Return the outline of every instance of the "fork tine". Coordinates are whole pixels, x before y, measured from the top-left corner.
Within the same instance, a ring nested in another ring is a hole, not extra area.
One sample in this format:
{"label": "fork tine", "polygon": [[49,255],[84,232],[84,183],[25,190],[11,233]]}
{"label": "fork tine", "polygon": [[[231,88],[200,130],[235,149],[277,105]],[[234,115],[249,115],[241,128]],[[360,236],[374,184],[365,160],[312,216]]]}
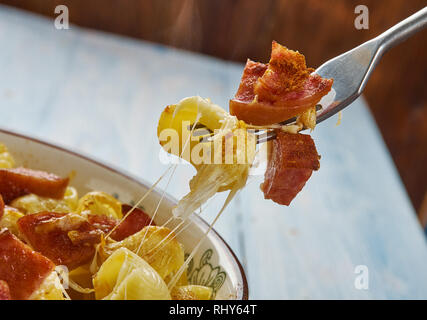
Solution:
{"label": "fork tine", "polygon": [[209,136],[206,136],[199,140],[199,144],[200,143],[210,142],[212,137],[212,135],[207,135]]}
{"label": "fork tine", "polygon": [[[282,125],[294,124],[296,121],[296,117],[292,117],[294,118],[291,118],[282,122],[279,123]],[[323,109],[322,105],[318,104],[316,106],[316,111],[317,113]]]}
{"label": "fork tine", "polygon": [[209,130],[205,129],[195,129],[193,132],[193,136],[199,136],[212,135],[212,134]]}
{"label": "fork tine", "polygon": [[211,133],[211,130],[204,125],[200,123],[196,123],[196,125],[192,124],[191,124],[187,126],[187,130],[191,131],[193,128],[194,126],[194,130],[201,129],[205,129],[210,131]]}
{"label": "fork tine", "polygon": [[[266,142],[274,139],[276,136],[275,132],[270,130],[248,129],[248,130],[256,136],[256,144],[258,144]],[[200,124],[197,124],[194,129],[193,132],[193,136],[205,136],[198,141],[202,143],[209,142],[210,142],[213,135],[213,133],[206,127]],[[192,126],[188,126],[189,130],[191,130]],[[287,120],[291,122],[292,119]]]}
{"label": "fork tine", "polygon": [[296,122],[296,117],[292,117],[294,118],[291,118],[282,122],[279,123],[282,125],[292,124]]}
{"label": "fork tine", "polygon": [[256,143],[258,144],[266,142],[272,140],[276,138],[276,133],[273,131],[265,131],[260,134],[256,135]]}

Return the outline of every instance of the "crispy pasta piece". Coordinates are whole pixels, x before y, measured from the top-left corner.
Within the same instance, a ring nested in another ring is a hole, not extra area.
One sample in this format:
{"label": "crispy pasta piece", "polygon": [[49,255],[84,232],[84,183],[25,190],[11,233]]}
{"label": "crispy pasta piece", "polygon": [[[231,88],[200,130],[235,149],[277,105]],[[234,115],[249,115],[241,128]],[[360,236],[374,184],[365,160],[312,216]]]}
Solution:
{"label": "crispy pasta piece", "polygon": [[92,191],[83,196],[79,201],[76,209],[78,213],[90,214],[95,215],[105,215],[112,218],[118,219],[122,219],[122,206],[121,202],[112,196],[104,192],[96,191]]}
{"label": "crispy pasta piece", "polygon": [[76,189],[72,187],[67,187],[63,199],[55,199],[43,197],[38,196],[34,194],[25,195],[14,200],[9,205],[16,208],[25,214],[30,214],[42,212],[46,211],[60,213],[68,213],[73,211],[76,209],[78,200],[78,194]]}
{"label": "crispy pasta piece", "polygon": [[4,209],[4,213],[2,217],[0,219],[0,230],[4,228],[6,228],[13,234],[22,240],[23,238],[22,234],[20,232],[17,224],[18,220],[24,216],[25,215],[18,210],[17,209],[10,206],[5,206]]}

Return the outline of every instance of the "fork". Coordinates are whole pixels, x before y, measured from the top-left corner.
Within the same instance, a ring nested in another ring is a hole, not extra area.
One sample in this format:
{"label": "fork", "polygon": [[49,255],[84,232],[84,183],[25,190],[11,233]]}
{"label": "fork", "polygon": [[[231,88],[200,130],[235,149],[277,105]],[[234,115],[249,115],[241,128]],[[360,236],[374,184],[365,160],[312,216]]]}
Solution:
{"label": "fork", "polygon": [[[317,123],[322,122],[345,108],[361,95],[365,87],[367,82],[376,66],[385,52],[389,49],[400,43],[427,26],[427,7],[424,8],[392,27],[378,36],[326,62],[316,69],[315,72],[324,78],[333,78],[334,82],[331,92],[320,100],[316,108]],[[264,132],[257,140],[258,144],[275,138],[275,131]],[[281,123],[283,125],[295,123],[296,117]]]}
{"label": "fork", "polygon": [[[385,52],[389,49],[400,43],[427,26],[427,6],[390,28],[378,36],[324,63],[314,71],[322,77],[334,79],[332,90],[322,98],[316,106],[316,122],[319,123],[327,119],[345,108],[361,95],[365,87],[367,82],[376,66]],[[255,133],[257,138],[256,142],[257,144],[274,139],[276,135],[274,131],[270,130],[258,130],[250,129]],[[213,133],[205,127],[198,124],[193,132],[193,136],[203,136],[200,142],[209,142]],[[296,124],[296,116],[283,122],[275,126],[291,125]]]}

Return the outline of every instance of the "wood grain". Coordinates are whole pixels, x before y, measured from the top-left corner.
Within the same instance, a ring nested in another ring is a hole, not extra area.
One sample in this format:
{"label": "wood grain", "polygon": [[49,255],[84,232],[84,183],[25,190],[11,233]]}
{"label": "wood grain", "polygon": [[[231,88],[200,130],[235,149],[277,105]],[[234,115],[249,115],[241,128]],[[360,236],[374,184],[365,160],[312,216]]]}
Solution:
{"label": "wood grain", "polygon": [[[354,25],[354,8],[361,1],[355,0],[344,1],[336,0],[319,1],[279,0],[252,1],[242,0],[229,1],[225,0],[147,0],[143,1],[133,0],[0,0],[0,2],[53,17],[55,5],[64,4],[69,7],[70,23],[200,52],[229,60],[244,62],[248,57],[254,60],[267,61],[270,51],[270,44],[273,39],[305,54],[309,65],[315,66],[371,38],[424,6],[425,0],[395,0],[385,1],[367,0],[363,2],[370,10],[370,30],[355,30]],[[422,200],[427,194],[427,95],[425,77],[427,70],[426,50],[427,45],[425,30],[386,54],[366,87],[367,100],[415,208],[420,211]]]}

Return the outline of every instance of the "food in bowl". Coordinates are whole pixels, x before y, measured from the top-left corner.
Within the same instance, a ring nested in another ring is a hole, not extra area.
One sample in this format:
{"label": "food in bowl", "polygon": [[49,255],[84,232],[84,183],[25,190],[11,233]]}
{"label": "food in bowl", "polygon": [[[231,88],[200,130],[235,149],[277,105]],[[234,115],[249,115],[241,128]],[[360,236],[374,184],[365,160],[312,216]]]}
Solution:
{"label": "food in bowl", "polygon": [[[173,231],[164,226],[157,226],[142,209],[122,203],[111,195],[100,191],[91,191],[79,197],[77,189],[69,185],[69,177],[64,178],[42,171],[25,168],[14,168],[13,156],[7,151],[7,147],[1,144],[3,162],[0,175],[0,299],[7,299],[108,299],[112,300],[123,299],[212,299],[212,288],[200,285],[189,284],[186,271],[172,287],[167,285],[172,277],[184,265],[184,250],[182,244],[176,239]],[[60,280],[61,273],[57,270],[69,270],[68,279],[69,288],[65,289]]]}
{"label": "food in bowl", "polygon": [[[299,133],[304,129],[314,129],[316,124],[316,104],[332,89],[333,79],[325,79],[313,73],[313,69],[306,67],[305,56],[273,41],[271,57],[268,65],[248,60],[235,98],[230,101],[230,113],[206,99],[197,96],[185,98],[175,105],[169,105],[163,110],[158,123],[157,131],[159,142],[165,151],[191,163],[198,173],[189,182],[190,192],[180,199],[173,211],[174,216],[184,220],[217,193],[227,191],[228,195],[211,225],[212,227],[239,190],[243,189],[247,182],[249,174],[259,151],[254,130],[275,131],[275,139],[268,143],[267,164],[264,180],[260,187],[265,199],[270,199],[281,205],[289,205],[304,186],[314,171],[320,169],[319,157],[314,142],[310,135]],[[295,123],[290,125],[279,123],[295,117]],[[184,264],[188,263],[194,253],[194,249]]]}
{"label": "food in bowl", "polygon": [[[69,185],[69,178],[16,165],[12,155],[5,145],[0,145],[0,228],[0,299],[210,299],[214,297],[218,286],[191,281],[210,265],[206,262],[212,257],[212,250],[208,249],[202,254],[198,268],[192,262],[202,243],[208,236],[219,216],[238,191],[244,187],[256,155],[256,138],[251,130],[276,130],[276,139],[271,143],[265,180],[261,187],[265,197],[278,203],[288,205],[304,185],[313,171],[319,168],[319,157],[310,136],[298,133],[305,128],[315,129],[315,104],[330,90],[332,80],[311,75],[311,69],[306,68],[304,56],[273,43],[272,57],[268,65],[251,62],[246,65],[240,86],[235,98],[230,101],[230,114],[209,100],[198,97],[187,98],[175,105],[170,105],[162,112],[158,125],[159,142],[166,151],[187,160],[195,166],[197,173],[190,182],[190,192],[172,209],[174,216],[185,222],[190,219],[193,212],[218,192],[229,191],[229,195],[215,220],[196,239],[192,239],[191,250],[187,252],[172,228],[165,227],[168,220],[157,225],[154,221],[157,210],[151,217],[136,205],[129,205],[115,198],[113,194],[94,189],[84,192],[80,198],[78,190]],[[211,267],[211,271],[222,286],[226,277],[219,267]],[[277,124],[282,118],[297,116],[296,124],[291,126]],[[64,270],[69,272],[69,289],[64,288],[60,280]],[[194,131],[200,126],[209,133],[196,136]],[[261,123],[251,119],[258,114],[263,119]],[[281,116],[271,117],[271,110]],[[163,199],[163,195],[158,201],[158,207]],[[151,192],[151,187],[142,198]]]}

